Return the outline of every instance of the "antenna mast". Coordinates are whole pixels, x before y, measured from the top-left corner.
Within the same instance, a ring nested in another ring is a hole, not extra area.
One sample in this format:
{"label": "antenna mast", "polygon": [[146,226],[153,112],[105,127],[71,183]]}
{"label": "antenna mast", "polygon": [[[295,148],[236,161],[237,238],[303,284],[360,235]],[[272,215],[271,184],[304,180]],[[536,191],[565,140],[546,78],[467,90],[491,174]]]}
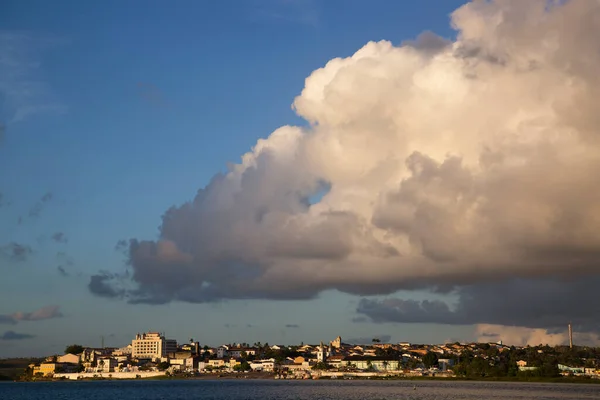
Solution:
{"label": "antenna mast", "polygon": [[570,322],[568,325],[569,341],[569,345],[571,350],[573,347],[573,337],[572,326]]}

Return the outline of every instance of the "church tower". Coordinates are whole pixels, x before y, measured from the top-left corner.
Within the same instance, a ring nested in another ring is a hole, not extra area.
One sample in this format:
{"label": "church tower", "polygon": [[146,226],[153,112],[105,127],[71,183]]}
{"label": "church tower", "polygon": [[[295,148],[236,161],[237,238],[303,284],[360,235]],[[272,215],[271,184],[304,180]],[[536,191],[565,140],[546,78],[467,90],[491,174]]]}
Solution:
{"label": "church tower", "polygon": [[342,345],[342,340],[341,336],[338,336],[337,338],[330,343],[331,347],[335,348],[336,349],[340,349]]}
{"label": "church tower", "polygon": [[325,351],[323,344],[323,342],[321,342],[317,352],[317,362],[324,362],[326,358]]}

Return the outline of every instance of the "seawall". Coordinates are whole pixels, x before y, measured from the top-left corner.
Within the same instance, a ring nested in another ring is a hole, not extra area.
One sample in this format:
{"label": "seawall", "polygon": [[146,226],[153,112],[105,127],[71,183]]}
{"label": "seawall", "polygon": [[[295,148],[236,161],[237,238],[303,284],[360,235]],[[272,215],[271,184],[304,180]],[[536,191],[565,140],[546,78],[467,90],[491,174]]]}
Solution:
{"label": "seawall", "polygon": [[55,373],[53,378],[66,378],[70,380],[85,379],[95,379],[99,378],[112,379],[128,379],[145,378],[149,378],[161,376],[165,376],[165,372],[155,371],[141,371],[137,372],[122,372],[100,373]]}

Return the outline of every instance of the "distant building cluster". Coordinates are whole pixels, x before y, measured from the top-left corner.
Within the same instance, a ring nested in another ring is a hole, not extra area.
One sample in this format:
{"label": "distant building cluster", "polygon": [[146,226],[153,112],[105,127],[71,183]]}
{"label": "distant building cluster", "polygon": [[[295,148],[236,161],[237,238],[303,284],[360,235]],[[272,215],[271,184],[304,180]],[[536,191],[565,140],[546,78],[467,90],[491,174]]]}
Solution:
{"label": "distant building cluster", "polygon": [[[501,359],[497,355],[512,348],[501,343],[477,344],[452,343],[440,345],[417,345],[405,342],[395,343],[381,343],[376,339],[369,345],[344,343],[339,336],[327,344],[271,345],[258,342],[251,345],[247,343],[225,344],[216,347],[202,346],[191,338],[188,343],[178,345],[176,341],[158,332],[136,334],[130,345],[120,348],[83,348],[80,353],[50,357],[40,364],[31,365],[33,376],[64,376],[74,379],[85,376],[136,377],[143,373],[225,374],[252,371],[274,373],[277,378],[294,378],[343,377],[355,375],[389,375],[450,377],[455,375],[454,368],[468,352],[473,357],[485,360],[486,365],[493,365]],[[564,375],[582,374],[592,376],[600,376],[597,369],[559,364],[559,372]],[[526,360],[518,360],[513,367],[519,371],[535,371],[538,367],[529,365]]]}

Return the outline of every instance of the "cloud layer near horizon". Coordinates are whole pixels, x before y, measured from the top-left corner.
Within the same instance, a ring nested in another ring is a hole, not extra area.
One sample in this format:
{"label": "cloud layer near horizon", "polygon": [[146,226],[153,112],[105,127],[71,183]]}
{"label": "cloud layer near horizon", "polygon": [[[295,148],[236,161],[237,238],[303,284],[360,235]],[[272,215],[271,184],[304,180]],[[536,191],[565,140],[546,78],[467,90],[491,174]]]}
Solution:
{"label": "cloud layer near horizon", "polygon": [[[217,175],[193,200],[165,211],[158,241],[132,239],[127,247],[131,275],[104,273],[91,278],[90,291],[106,297],[127,297],[130,302],[161,303],[172,301],[204,302],[232,298],[307,299],[328,288],[359,295],[388,294],[401,289],[425,289],[455,293],[481,312],[490,300],[478,285],[504,284],[510,294],[514,282],[526,282],[527,289],[544,290],[569,277],[560,292],[566,300],[590,288],[588,279],[597,277],[600,243],[600,136],[596,97],[600,91],[598,38],[600,31],[600,4],[596,1],[573,1],[549,6],[547,1],[475,1],[453,12],[452,23],[459,35],[450,43],[429,33],[397,47],[386,41],[369,43],[350,57],[334,59],[308,77],[303,92],[293,101],[296,112],[312,124],[310,128],[284,126],[262,140],[224,175]],[[457,311],[447,304],[437,304],[427,322],[467,323],[496,322],[461,314],[460,303]],[[531,325],[553,327],[561,325],[549,307],[540,307]],[[584,318],[578,323],[590,330],[597,326]],[[329,191],[315,204],[310,199],[324,190]],[[577,304],[587,310],[596,306]]]}
{"label": "cloud layer near horizon", "polygon": [[[540,345],[548,345],[552,346],[563,345],[569,342],[568,332],[559,332],[543,329],[537,329],[511,326],[507,326],[483,324],[478,324],[475,328],[476,341],[481,342],[494,342],[501,341],[505,344],[514,345],[531,345],[535,346]],[[600,346],[600,337],[597,333],[581,332],[573,332],[573,338],[574,344],[578,346]]]}

